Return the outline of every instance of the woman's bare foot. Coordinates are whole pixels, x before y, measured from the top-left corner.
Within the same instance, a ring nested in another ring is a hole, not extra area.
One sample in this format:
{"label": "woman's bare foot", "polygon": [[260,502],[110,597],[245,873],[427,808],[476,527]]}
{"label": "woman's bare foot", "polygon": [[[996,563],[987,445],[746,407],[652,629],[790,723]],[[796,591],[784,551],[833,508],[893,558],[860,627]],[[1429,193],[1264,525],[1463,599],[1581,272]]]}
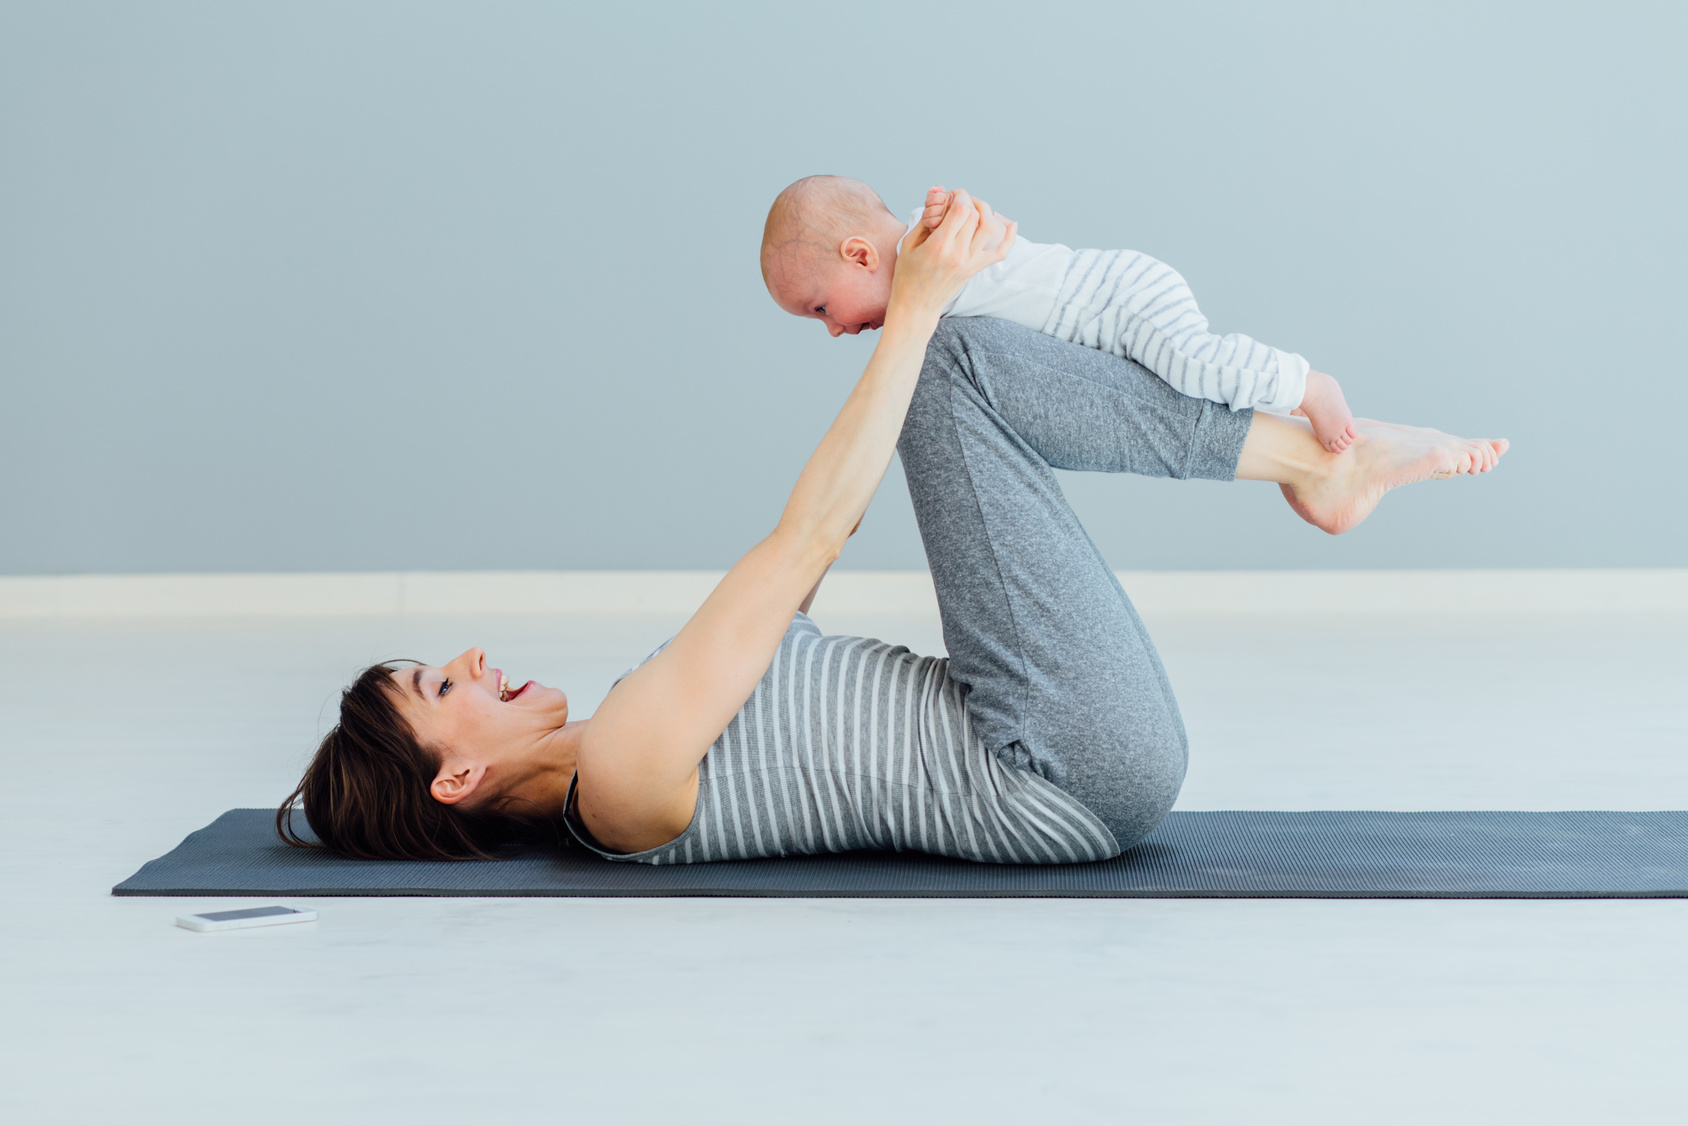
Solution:
{"label": "woman's bare foot", "polygon": [[1506,439],[1462,439],[1434,430],[1355,419],[1356,440],[1345,452],[1328,456],[1302,482],[1279,485],[1292,508],[1306,521],[1335,536],[1363,522],[1386,492],[1404,484],[1490,471],[1510,446]]}
{"label": "woman's bare foot", "polygon": [[1339,453],[1347,449],[1357,437],[1353,417],[1338,382],[1330,375],[1316,371],[1308,371],[1305,392],[1300,406],[1290,413],[1308,418],[1318,442],[1329,452]]}

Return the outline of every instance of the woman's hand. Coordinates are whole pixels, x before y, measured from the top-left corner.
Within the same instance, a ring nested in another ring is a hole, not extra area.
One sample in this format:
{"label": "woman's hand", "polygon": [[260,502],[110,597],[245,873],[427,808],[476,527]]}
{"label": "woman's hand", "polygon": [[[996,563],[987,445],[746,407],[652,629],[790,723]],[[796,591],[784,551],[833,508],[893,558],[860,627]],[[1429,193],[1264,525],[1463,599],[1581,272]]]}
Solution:
{"label": "woman's hand", "polygon": [[907,235],[899,255],[887,315],[887,322],[910,316],[936,318],[975,273],[1005,258],[1017,234],[1017,224],[995,214],[985,202],[972,199],[964,190],[952,192],[946,215],[934,231],[921,224]]}

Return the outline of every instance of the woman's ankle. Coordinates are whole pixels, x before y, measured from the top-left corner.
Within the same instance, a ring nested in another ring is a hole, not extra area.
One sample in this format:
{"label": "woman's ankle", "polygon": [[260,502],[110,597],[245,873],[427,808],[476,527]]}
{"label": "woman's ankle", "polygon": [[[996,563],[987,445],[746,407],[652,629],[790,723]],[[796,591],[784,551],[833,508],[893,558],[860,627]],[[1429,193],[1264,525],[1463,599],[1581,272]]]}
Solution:
{"label": "woman's ankle", "polygon": [[1299,490],[1310,487],[1331,476],[1333,456],[1322,447],[1306,420],[1256,411],[1239,459],[1236,474],[1237,479],[1271,481]]}

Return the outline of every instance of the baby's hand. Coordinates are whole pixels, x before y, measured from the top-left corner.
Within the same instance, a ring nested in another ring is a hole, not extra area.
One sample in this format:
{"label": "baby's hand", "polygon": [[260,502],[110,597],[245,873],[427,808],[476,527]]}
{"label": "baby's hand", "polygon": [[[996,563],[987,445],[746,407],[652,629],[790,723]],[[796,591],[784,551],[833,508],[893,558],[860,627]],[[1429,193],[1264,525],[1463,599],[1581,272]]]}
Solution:
{"label": "baby's hand", "polygon": [[934,186],[928,190],[922,221],[923,225],[929,230],[936,230],[947,211],[954,194],[940,186]]}

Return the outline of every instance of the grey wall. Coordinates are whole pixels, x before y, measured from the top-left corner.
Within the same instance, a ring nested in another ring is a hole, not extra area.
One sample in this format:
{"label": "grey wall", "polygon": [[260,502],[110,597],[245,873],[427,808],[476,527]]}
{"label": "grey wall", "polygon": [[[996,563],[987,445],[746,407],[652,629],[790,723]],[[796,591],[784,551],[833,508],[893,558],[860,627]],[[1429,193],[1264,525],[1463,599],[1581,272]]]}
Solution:
{"label": "grey wall", "polygon": [[[760,286],[755,249],[768,200],[793,177],[822,170],[861,175],[903,210],[935,179],[972,188],[1040,240],[1144,249],[1183,270],[1215,324],[1297,350],[1341,378],[1360,413],[1515,441],[1498,474],[1398,493],[1358,531],[1334,541],[1295,521],[1270,487],[1072,478],[1074,500],[1117,567],[1676,566],[1688,564],[1679,482],[1688,361],[1683,344],[1688,7],[1541,5],[741,5],[379,4],[77,4],[54,1],[0,6],[0,572],[723,567],[773,524],[790,483],[867,357],[873,338],[839,342],[776,311]],[[895,472],[842,565],[916,568],[923,558]]]}

